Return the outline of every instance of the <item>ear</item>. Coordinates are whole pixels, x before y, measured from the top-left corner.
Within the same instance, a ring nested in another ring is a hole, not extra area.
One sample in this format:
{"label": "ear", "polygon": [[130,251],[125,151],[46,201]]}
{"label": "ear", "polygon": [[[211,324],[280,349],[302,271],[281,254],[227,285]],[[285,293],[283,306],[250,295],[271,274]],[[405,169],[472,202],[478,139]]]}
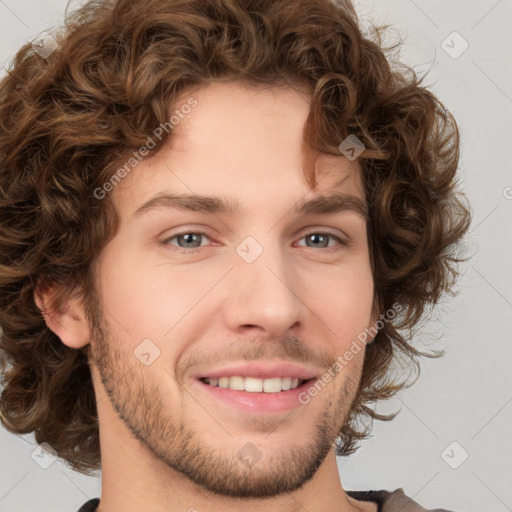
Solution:
{"label": "ear", "polygon": [[89,343],[90,337],[89,327],[81,300],[78,299],[76,293],[62,302],[59,299],[59,294],[62,295],[62,290],[56,285],[43,290],[36,289],[34,292],[34,300],[38,308],[41,312],[44,318],[47,327],[59,337],[63,344],[71,348],[78,349],[83,347]]}

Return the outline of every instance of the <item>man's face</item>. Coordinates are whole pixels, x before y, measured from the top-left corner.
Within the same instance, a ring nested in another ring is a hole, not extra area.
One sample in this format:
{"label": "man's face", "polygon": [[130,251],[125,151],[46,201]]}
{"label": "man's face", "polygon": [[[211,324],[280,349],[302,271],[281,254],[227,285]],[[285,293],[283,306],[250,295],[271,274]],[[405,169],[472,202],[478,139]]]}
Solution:
{"label": "man's face", "polygon": [[[361,376],[364,350],[359,350],[347,364],[308,401],[303,398],[314,379],[297,390],[257,393],[213,387],[199,379],[213,375],[258,377],[267,368],[271,377],[290,377],[296,373],[321,378],[371,323],[373,285],[364,217],[352,205],[365,200],[359,165],[341,156],[323,155],[316,160],[318,186],[311,191],[303,178],[302,130],[309,110],[308,97],[288,88],[251,90],[238,83],[215,84],[192,94],[198,103],[174,130],[172,142],[155,155],[142,161],[112,192],[121,220],[117,235],[103,250],[96,269],[96,287],[100,308],[91,328],[91,364],[102,380],[95,385],[98,398],[106,390],[109,398],[99,403],[100,429],[126,430],[136,435],[146,453],[214,493],[238,497],[270,496],[298,489],[313,476],[331,448],[347,416]],[[237,213],[197,211],[169,206],[164,199],[141,209],[147,201],[164,194],[214,195],[239,204]],[[334,191],[352,197],[347,208],[331,213],[295,211],[297,205]],[[236,386],[262,385],[259,380],[233,379],[230,383]],[[283,362],[283,368],[270,367]],[[271,385],[282,383],[272,378]]]}

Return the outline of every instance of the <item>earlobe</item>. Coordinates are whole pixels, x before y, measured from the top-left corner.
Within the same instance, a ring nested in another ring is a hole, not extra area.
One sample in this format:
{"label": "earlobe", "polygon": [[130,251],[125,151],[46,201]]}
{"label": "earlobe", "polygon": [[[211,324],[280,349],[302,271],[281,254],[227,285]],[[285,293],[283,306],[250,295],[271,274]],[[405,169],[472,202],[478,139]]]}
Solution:
{"label": "earlobe", "polygon": [[48,328],[58,336],[63,344],[71,348],[80,349],[89,343],[89,328],[82,304],[77,298],[71,297],[65,300],[59,305],[56,299],[57,289],[53,287],[42,292],[35,289],[34,296],[34,300],[43,317]]}

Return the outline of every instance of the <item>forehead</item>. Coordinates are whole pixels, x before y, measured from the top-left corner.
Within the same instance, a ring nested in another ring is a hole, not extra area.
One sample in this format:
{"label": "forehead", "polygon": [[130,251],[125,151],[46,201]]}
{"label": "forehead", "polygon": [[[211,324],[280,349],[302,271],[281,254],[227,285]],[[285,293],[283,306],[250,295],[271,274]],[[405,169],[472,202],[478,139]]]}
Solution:
{"label": "forehead", "polygon": [[[212,84],[206,87],[186,92],[174,103],[170,111],[176,121],[170,137],[163,147],[145,157],[114,191],[114,198],[118,205],[140,203],[165,190],[171,190],[183,193],[234,196],[245,196],[249,203],[254,199],[274,198],[278,201],[301,197],[310,192],[304,174],[305,167],[315,170],[318,193],[324,193],[339,187],[344,192],[364,198],[359,164],[348,160],[342,155],[332,155],[313,151],[304,145],[304,127],[309,111],[310,96],[306,91],[283,87],[273,88],[251,87],[238,82]],[[180,105],[195,104],[194,108],[180,109]]]}

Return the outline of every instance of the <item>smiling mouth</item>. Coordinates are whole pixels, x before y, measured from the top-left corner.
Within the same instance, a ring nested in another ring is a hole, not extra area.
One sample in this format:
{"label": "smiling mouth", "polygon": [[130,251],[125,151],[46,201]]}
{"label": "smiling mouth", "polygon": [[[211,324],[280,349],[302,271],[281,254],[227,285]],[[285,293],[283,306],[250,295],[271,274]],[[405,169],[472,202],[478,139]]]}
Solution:
{"label": "smiling mouth", "polygon": [[244,391],[250,393],[279,393],[294,390],[315,379],[308,379],[303,379],[287,377],[277,377],[264,379],[253,377],[231,376],[232,377],[209,378],[207,377],[198,379],[203,383],[213,387],[228,389],[235,391]]}

